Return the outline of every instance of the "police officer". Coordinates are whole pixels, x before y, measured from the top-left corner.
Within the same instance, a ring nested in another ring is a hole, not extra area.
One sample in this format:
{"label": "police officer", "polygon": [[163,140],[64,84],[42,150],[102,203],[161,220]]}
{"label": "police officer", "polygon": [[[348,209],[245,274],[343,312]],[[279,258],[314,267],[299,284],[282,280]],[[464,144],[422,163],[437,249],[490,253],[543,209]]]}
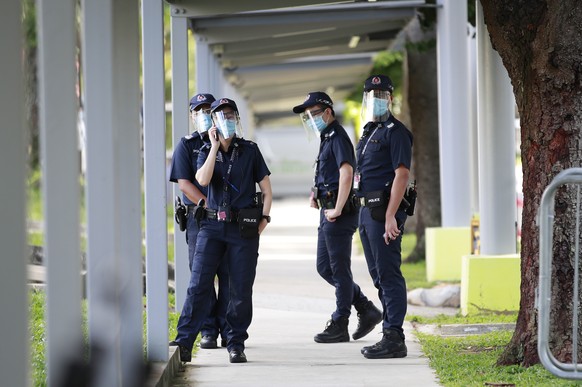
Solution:
{"label": "police officer", "polygon": [[357,166],[354,178],[354,186],[363,206],[360,211],[359,224],[359,231],[369,271],[379,295],[383,308],[383,339],[374,345],[362,348],[362,354],[368,359],[385,358],[399,358],[407,356],[404,333],[402,327],[407,308],[406,282],[400,270],[401,262],[401,244],[403,228],[406,218],[402,201],[408,182],[411,161],[413,136],[409,130],[390,113],[393,87],[392,81],[386,75],[374,75],[365,80],[362,109],[362,115],[366,124],[361,138],[356,147]]}
{"label": "police officer", "polygon": [[319,343],[349,342],[348,323],[352,304],[358,312],[358,326],[352,337],[356,340],[368,334],[382,319],[381,313],[363,293],[360,288],[353,280],[351,269],[351,260],[352,238],[357,226],[357,205],[351,189],[355,158],[353,145],[347,133],[335,118],[332,99],[324,92],[310,92],[303,103],[293,108],[293,113],[299,113],[306,130],[315,132],[321,141],[318,156],[316,160],[315,176],[310,201],[310,206],[320,210],[320,223],[318,229],[317,258],[316,266],[320,276],[335,288],[336,308],[326,326],[324,331],[314,336],[314,340]]}
{"label": "police officer", "polygon": [[[201,221],[186,304],[194,306],[188,313],[182,312],[178,324],[175,342],[179,345],[181,360],[186,362],[191,361],[191,349],[204,321],[201,317],[209,310],[208,298],[213,289],[214,275],[219,265],[223,262],[227,264],[230,282],[230,291],[226,319],[229,329],[227,336],[227,347],[231,364],[247,362],[244,343],[248,336],[247,330],[252,320],[252,289],[256,273],[259,243],[259,235],[271,220],[269,215],[272,199],[269,171],[257,145],[240,137],[242,131],[237,106],[232,99],[223,98],[212,103],[211,110],[215,125],[209,131],[210,143],[202,147],[198,159],[196,179],[204,187],[208,187],[208,196],[205,220]],[[262,193],[256,194],[256,183]]]}
{"label": "police officer", "polygon": [[[198,155],[203,144],[208,142],[208,129],[213,126],[210,111],[211,103],[215,101],[213,94],[197,94],[190,99],[190,117],[195,131],[190,135],[183,137],[175,149],[173,154],[170,173],[170,181],[178,184],[182,193],[184,204],[188,207],[187,220],[186,239],[188,246],[189,267],[191,272],[194,258],[200,220],[195,217],[196,207],[201,207],[200,212],[205,205],[207,189],[199,185],[195,178],[197,166]],[[211,310],[202,328],[200,344],[200,348],[217,348],[217,338],[220,333],[225,347],[227,326],[225,317],[228,300],[228,275],[226,265],[222,264],[218,267],[217,276],[219,280],[219,289],[218,298],[214,291],[210,296]]]}

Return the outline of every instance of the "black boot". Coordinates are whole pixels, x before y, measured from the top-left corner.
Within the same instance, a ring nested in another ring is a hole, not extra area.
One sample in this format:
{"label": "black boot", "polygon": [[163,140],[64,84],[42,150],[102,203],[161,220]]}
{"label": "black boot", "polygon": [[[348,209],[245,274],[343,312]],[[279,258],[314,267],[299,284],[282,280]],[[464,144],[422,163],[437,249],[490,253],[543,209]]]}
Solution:
{"label": "black boot", "polygon": [[321,333],[317,334],[314,338],[315,342],[322,343],[328,343],[349,342],[348,325],[349,321],[347,316],[342,316],[336,321],[330,319],[327,323],[325,330]]}
{"label": "black boot", "polygon": [[375,306],[372,301],[368,301],[362,304],[354,306],[358,312],[358,327],[351,337],[355,340],[359,339],[365,336],[371,332],[377,324],[382,321],[382,312],[377,308]]}
{"label": "black boot", "polygon": [[383,337],[381,341],[363,351],[364,357],[371,359],[394,358],[402,358],[407,356],[407,348],[403,339],[397,331],[390,329],[384,329],[383,333]]}

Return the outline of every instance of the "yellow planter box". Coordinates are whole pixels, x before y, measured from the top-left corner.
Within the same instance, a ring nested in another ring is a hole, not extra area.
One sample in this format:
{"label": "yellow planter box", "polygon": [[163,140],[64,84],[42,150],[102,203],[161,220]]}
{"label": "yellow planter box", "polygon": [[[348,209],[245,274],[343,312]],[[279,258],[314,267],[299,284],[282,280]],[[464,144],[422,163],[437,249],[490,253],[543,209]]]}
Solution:
{"label": "yellow planter box", "polygon": [[437,228],[426,228],[425,232],[426,244],[426,251],[425,249],[427,278],[428,281],[460,281],[461,277],[462,257],[471,253],[471,234],[470,227],[441,227]]}
{"label": "yellow planter box", "polygon": [[461,311],[462,315],[474,314],[484,311],[518,311],[520,299],[520,278],[521,274],[520,267],[520,257],[516,254],[496,255],[491,256],[479,255],[467,255],[462,258],[461,303]]}

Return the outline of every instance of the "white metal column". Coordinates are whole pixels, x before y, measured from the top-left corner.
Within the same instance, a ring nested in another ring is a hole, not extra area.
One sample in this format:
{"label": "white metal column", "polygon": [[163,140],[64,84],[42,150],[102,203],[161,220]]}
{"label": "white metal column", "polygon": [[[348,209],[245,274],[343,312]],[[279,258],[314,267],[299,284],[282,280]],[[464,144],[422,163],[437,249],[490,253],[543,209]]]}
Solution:
{"label": "white metal column", "polygon": [[[195,59],[196,64],[195,68],[196,86],[196,93],[211,93],[214,95],[216,92],[212,80],[212,67],[213,55],[209,48],[209,46],[205,37],[201,35],[195,35],[196,48]],[[216,94],[214,98],[220,98]]]}
{"label": "white metal column", "polygon": [[439,119],[440,173],[441,192],[442,227],[450,227],[469,226],[471,217],[470,192],[470,131],[468,111],[470,107],[467,43],[467,2],[451,0],[438,0],[437,19],[437,43]]}
{"label": "white metal column", "polygon": [[87,201],[88,313],[91,348],[102,352],[100,357],[91,357],[98,386],[112,386],[131,385],[140,375],[139,370],[143,365],[142,332],[141,189],[141,169],[139,111],[139,1],[123,1],[105,0],[100,2],[84,1],[82,5],[83,17],[84,67],[86,99],[87,139],[87,166],[86,187]]}
{"label": "white metal column", "polygon": [[[187,19],[182,17],[171,17],[171,28],[172,81],[172,116],[173,150],[182,137],[188,134],[189,126],[189,101],[188,78],[188,51],[187,28]],[[184,303],[190,277],[190,273],[188,265],[188,251],[184,233],[179,231],[179,226],[175,223],[174,233],[175,274],[176,292],[176,311],[180,312]],[[181,196],[181,192],[177,186],[177,184],[173,184],[173,196]]]}
{"label": "white metal column", "polygon": [[477,104],[477,54],[476,29],[467,22],[469,33],[467,37],[470,87],[469,95],[470,99],[469,112],[470,144],[470,174],[471,178],[470,183],[471,201],[470,199],[471,213],[474,214],[479,213],[479,192],[478,153],[478,122],[477,113],[478,109]]}
{"label": "white metal column", "polygon": [[62,373],[71,362],[78,361],[79,353],[83,346],[81,301],[82,297],[79,214],[80,210],[80,192],[79,175],[80,169],[77,126],[76,71],[76,2],[72,0],[38,0],[37,15],[39,46],[39,66],[40,96],[39,100],[44,209],[44,254],[47,271],[47,307],[45,312],[47,323],[47,364],[49,385],[55,386],[63,384]]}
{"label": "white metal column", "polygon": [[144,173],[146,240],[147,330],[147,357],[149,361],[167,361],[169,356],[168,341],[168,280],[166,200],[165,132],[163,22],[163,3],[157,0],[142,0],[142,31],[143,77]]}
{"label": "white metal column", "polygon": [[517,214],[515,184],[515,161],[514,98],[509,78],[499,55],[492,47],[487,29],[484,23],[481,4],[477,1],[478,77],[478,113],[479,139],[480,213],[480,242],[482,255],[512,254],[516,252],[516,226]]}
{"label": "white metal column", "polygon": [[25,203],[26,193],[25,184],[27,172],[26,163],[26,146],[27,132],[24,122],[24,94],[22,70],[22,10],[20,1],[9,1],[2,5],[0,16],[0,50],[2,57],[0,64],[0,120],[0,174],[4,182],[0,185],[0,228],[0,246],[2,246],[2,256],[0,260],[0,334],[0,372],[3,386],[28,386],[29,368],[28,355],[29,351],[28,316],[28,301],[26,287],[25,245],[26,241],[25,222],[26,216]]}

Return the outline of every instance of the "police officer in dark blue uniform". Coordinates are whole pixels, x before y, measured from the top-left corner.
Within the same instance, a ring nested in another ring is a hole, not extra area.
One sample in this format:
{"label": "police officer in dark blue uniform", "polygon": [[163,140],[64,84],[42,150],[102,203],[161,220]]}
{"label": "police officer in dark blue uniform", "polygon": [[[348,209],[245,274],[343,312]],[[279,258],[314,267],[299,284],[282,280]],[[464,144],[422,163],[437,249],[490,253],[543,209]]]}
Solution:
{"label": "police officer in dark blue uniform", "polygon": [[321,140],[319,152],[316,162],[314,185],[311,196],[311,207],[320,209],[320,224],[318,228],[317,261],[317,271],[328,283],[335,287],[336,308],[326,326],[325,330],[313,338],[319,343],[349,342],[348,324],[352,304],[358,312],[359,324],[352,337],[356,340],[368,334],[382,319],[382,314],[363,293],[358,285],[353,280],[351,269],[351,260],[352,238],[357,226],[357,205],[352,189],[352,182],[355,158],[353,145],[347,133],[335,118],[332,99],[324,92],[310,92],[303,103],[293,108],[294,113],[299,113],[306,130],[315,132]]}
{"label": "police officer in dark blue uniform", "polygon": [[383,339],[374,345],[362,348],[362,354],[368,359],[385,358],[399,358],[408,356],[402,327],[407,308],[406,282],[400,270],[401,262],[401,244],[403,228],[407,216],[402,205],[402,201],[408,182],[411,164],[413,136],[409,130],[392,115],[389,108],[392,100],[393,83],[386,75],[374,75],[365,80],[362,110],[365,125],[363,134],[356,148],[357,166],[354,178],[354,186],[362,204],[359,221],[359,231],[369,271],[379,295],[383,308]]}
{"label": "police officer in dark blue uniform", "polygon": [[[200,207],[198,214],[202,214],[206,199],[207,189],[199,185],[195,178],[198,156],[201,147],[208,142],[208,131],[212,126],[212,122],[210,110],[211,104],[216,99],[210,94],[197,94],[190,99],[190,116],[195,131],[190,135],[183,137],[175,149],[173,154],[170,173],[170,181],[178,184],[182,194],[184,205],[188,208],[187,216],[186,240],[188,245],[189,261],[189,267],[191,271],[195,254],[195,250],[199,228],[200,219],[196,219],[196,208]],[[218,267],[217,276],[219,280],[219,287],[218,298],[215,292],[211,296],[211,311],[207,318],[201,331],[202,337],[200,341],[200,348],[218,348],[217,339],[220,333],[225,347],[227,326],[225,316],[228,303],[228,275],[226,265],[222,264]]]}
{"label": "police officer in dark blue uniform", "polygon": [[[202,316],[208,312],[210,306],[207,300],[214,288],[214,274],[221,263],[226,261],[230,282],[230,292],[226,318],[229,329],[227,337],[227,347],[231,364],[247,362],[244,343],[248,336],[247,330],[252,320],[252,292],[256,271],[260,234],[271,220],[269,214],[272,201],[272,194],[268,168],[257,145],[240,137],[242,132],[236,102],[223,98],[212,103],[211,107],[214,126],[209,131],[210,143],[202,147],[198,159],[198,169],[195,179],[204,187],[208,187],[207,207],[200,228],[185,307],[178,322],[175,342],[179,345],[181,361],[191,361],[191,349],[203,323]],[[261,192],[256,194],[257,183]]]}

